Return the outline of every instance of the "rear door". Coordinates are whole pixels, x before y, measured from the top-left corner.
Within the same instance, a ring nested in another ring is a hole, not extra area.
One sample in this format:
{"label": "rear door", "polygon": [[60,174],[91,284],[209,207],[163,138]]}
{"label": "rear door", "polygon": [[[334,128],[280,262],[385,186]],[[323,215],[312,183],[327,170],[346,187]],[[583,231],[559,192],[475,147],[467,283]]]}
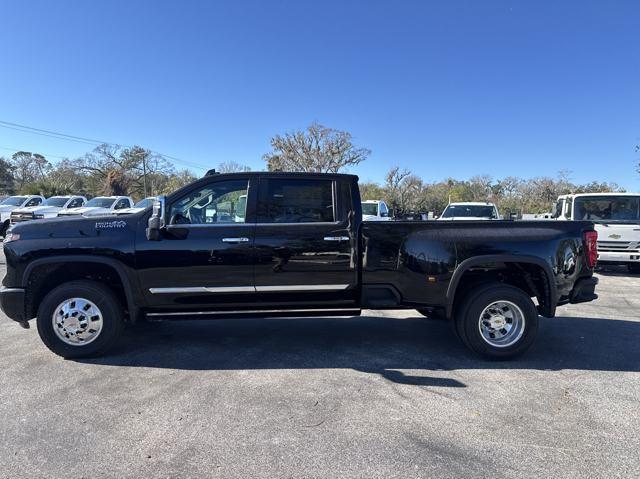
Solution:
{"label": "rear door", "polygon": [[305,307],[353,307],[356,302],[357,294],[355,241],[349,183],[330,176],[290,176],[262,176],[259,185],[255,239],[255,285],[259,300],[272,306],[281,305]]}

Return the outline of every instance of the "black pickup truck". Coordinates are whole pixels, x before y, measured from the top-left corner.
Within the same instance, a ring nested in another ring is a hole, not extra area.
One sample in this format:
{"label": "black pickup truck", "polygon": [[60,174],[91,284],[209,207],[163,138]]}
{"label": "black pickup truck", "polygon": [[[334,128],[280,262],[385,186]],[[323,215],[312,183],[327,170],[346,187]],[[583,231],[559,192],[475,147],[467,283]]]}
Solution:
{"label": "black pickup truck", "polygon": [[211,174],[165,197],[159,197],[152,208],[128,216],[60,218],[16,224],[6,235],[4,242],[7,270],[0,293],[0,305],[5,314],[26,327],[34,316],[41,339],[54,352],[69,359],[103,354],[117,339],[125,323],[151,319],[164,319],[259,316],[359,315],[362,309],[413,308],[428,317],[452,319],[456,334],[472,351],[491,358],[509,358],[526,350],[535,340],[539,316],[554,317],[556,305],[594,300],[597,279],[592,276],[597,255],[596,234],[591,222],[564,221],[532,222],[492,221],[362,222],[357,176],[339,174],[261,173]]}

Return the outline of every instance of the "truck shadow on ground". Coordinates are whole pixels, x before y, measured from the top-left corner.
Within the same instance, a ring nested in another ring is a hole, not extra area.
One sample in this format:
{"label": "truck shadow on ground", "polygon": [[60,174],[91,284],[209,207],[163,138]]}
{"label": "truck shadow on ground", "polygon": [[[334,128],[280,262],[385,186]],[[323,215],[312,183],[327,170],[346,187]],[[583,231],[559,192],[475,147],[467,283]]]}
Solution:
{"label": "truck shadow on ground", "polygon": [[640,371],[640,322],[589,318],[560,317],[552,319],[541,318],[538,340],[531,350],[521,357],[510,361],[488,361],[479,358],[467,350],[454,335],[448,322],[417,317],[414,311],[407,311],[408,318],[369,316],[349,318],[246,319],[204,321],[174,321],[142,323],[128,328],[119,344],[107,356],[82,362],[118,366],[164,368],[192,370],[308,369],[323,368],[346,368],[378,374],[396,383],[429,386],[464,387],[464,383],[452,378],[423,376],[430,371],[450,371],[462,369],[500,369]]}

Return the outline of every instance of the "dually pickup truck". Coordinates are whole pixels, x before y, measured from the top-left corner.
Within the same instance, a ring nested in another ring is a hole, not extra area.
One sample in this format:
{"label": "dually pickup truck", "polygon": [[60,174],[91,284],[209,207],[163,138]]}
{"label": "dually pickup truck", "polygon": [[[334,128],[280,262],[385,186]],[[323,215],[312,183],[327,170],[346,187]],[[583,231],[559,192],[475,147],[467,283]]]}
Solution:
{"label": "dually pickup truck", "polygon": [[271,173],[212,174],[155,201],[152,207],[134,214],[116,217],[71,217],[20,223],[11,228],[4,241],[7,270],[0,293],[0,305],[5,314],[27,328],[34,317],[41,340],[55,353],[68,359],[102,354],[117,341],[125,323],[143,320],[248,316],[355,316],[363,309],[413,308],[428,317],[452,320],[455,333],[472,351],[490,358],[510,358],[527,350],[536,338],[539,315],[553,318],[557,305],[595,300],[597,279],[592,276],[597,254],[595,225],[584,221],[550,222],[531,221],[363,222],[357,176],[341,174]]}

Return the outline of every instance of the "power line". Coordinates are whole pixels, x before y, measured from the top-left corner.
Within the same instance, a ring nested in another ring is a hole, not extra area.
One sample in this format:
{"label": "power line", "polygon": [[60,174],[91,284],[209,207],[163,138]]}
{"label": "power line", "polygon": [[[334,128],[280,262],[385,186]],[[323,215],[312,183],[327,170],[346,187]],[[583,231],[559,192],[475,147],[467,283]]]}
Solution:
{"label": "power line", "polygon": [[[68,159],[68,157],[64,157],[50,154],[42,152],[37,152],[48,158],[56,158],[61,160]],[[5,146],[0,146],[0,149],[4,149],[5,150],[14,152],[23,151],[25,151],[17,148],[13,148]]]}
{"label": "power line", "polygon": [[[73,135],[53,131],[0,120],[0,127],[14,130],[62,140],[71,141],[84,144],[95,145],[107,144],[111,146],[132,148],[133,146],[104,141]],[[148,150],[159,156],[185,165],[204,170],[208,170],[209,168],[194,162],[185,160],[153,150]]]}

